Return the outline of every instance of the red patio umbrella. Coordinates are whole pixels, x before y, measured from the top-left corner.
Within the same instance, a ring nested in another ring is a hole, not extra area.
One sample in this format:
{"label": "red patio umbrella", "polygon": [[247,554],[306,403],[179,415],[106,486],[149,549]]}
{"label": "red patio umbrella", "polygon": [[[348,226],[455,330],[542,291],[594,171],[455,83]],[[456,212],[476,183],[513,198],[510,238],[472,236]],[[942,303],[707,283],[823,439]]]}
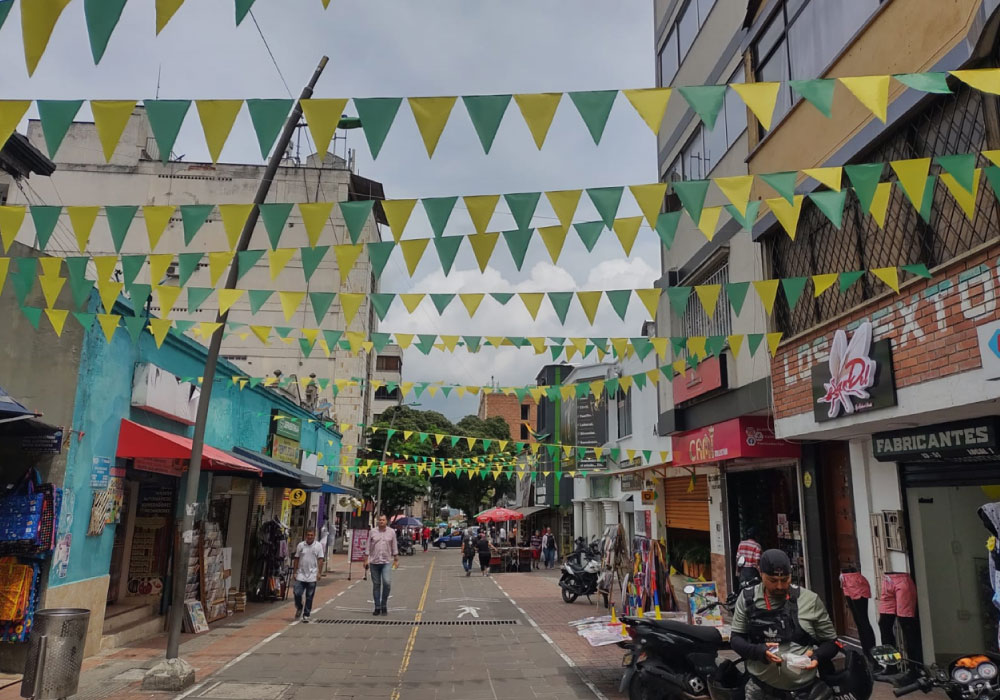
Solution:
{"label": "red patio umbrella", "polygon": [[498,523],[513,520],[520,520],[524,518],[524,514],[516,511],[501,507],[497,507],[484,511],[476,516],[476,521],[481,523],[490,522]]}

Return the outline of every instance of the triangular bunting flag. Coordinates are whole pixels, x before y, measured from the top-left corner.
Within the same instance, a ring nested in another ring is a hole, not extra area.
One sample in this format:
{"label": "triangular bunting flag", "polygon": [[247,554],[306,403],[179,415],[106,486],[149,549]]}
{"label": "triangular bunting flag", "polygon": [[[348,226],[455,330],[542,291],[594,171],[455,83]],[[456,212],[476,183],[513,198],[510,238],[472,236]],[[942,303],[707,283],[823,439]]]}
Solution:
{"label": "triangular bunting flag", "polygon": [[532,318],[533,320],[537,320],[537,315],[542,301],[545,296],[545,293],[531,293],[523,292],[518,294]]}
{"label": "triangular bunting flag", "polygon": [[[41,58],[45,51],[54,28],[65,7],[69,4],[69,0],[32,0],[21,3],[22,36],[28,75],[32,76]],[[6,137],[0,143],[6,142]]]}
{"label": "triangular bunting flag", "polygon": [[256,135],[262,158],[267,158],[294,105],[293,99],[247,99],[247,106]]}
{"label": "triangular bunting flag", "polygon": [[446,125],[457,98],[453,97],[409,97],[408,101],[429,158],[432,157],[444,128]]}
{"label": "triangular bunting flag", "polygon": [[143,104],[146,110],[146,114],[158,149],[161,162],[169,162],[173,148],[191,104],[191,100],[144,100]]}
{"label": "triangular bunting flag", "polygon": [[741,315],[742,310],[747,294],[749,288],[750,282],[732,282],[725,285],[727,297],[734,314]]}
{"label": "triangular bunting flag", "polygon": [[181,215],[185,246],[190,245],[214,209],[214,205],[208,204],[187,204],[179,206]]}
{"label": "triangular bunting flag", "polygon": [[672,183],[672,190],[678,197],[682,205],[694,222],[699,222],[704,205],[710,182],[709,180],[690,180],[688,181],[680,181]]}
{"label": "triangular bunting flag", "polygon": [[449,275],[457,255],[460,246],[465,237],[461,236],[450,236],[446,237],[434,238],[434,244],[445,276]]}
{"label": "triangular bunting flag", "polygon": [[724,104],[727,85],[702,85],[700,86],[687,86],[677,88],[691,107],[699,116],[709,131],[713,130],[718,116]]}
{"label": "triangular bunting flag", "polygon": [[738,94],[747,106],[754,114],[764,129],[769,131],[771,129],[772,119],[779,93],[783,86],[781,82],[757,82],[755,83],[733,83],[729,86]]}
{"label": "triangular bunting flag", "polygon": [[712,284],[710,285],[699,285],[694,288],[705,312],[709,319],[713,318],[715,310],[722,287],[718,284]]}
{"label": "triangular bunting flag", "polygon": [[594,325],[596,314],[603,292],[597,291],[577,291],[576,295],[587,317],[590,324]]}
{"label": "triangular bunting flag", "polygon": [[340,202],[339,206],[351,239],[352,243],[357,243],[372,213],[375,200],[371,199],[367,200]]}
{"label": "triangular bunting flag", "polygon": [[781,284],[789,309],[793,310],[797,304],[804,290],[808,277],[781,278]]}
{"label": "triangular bunting flag", "polygon": [[778,220],[782,227],[792,240],[795,239],[799,217],[801,213],[802,204],[804,199],[802,195],[795,195],[793,204],[791,204],[783,198],[770,198],[765,200]]}
{"label": "triangular bunting flag", "polygon": [[671,94],[671,88],[624,89],[623,93],[643,120],[656,135],[659,131]]}
{"label": "triangular bunting flag", "polygon": [[891,161],[890,166],[897,176],[899,184],[915,208],[919,211],[924,201],[924,192],[927,184],[931,158],[917,158],[913,159]]}
{"label": "triangular bunting flag", "polygon": [[212,162],[217,163],[221,155],[222,150],[231,132],[236,119],[243,106],[243,100],[196,100],[195,102]]}
{"label": "triangular bunting flag", "polygon": [[335,293],[329,292],[309,292],[309,299],[317,325],[321,325],[323,320],[331,305],[335,297]]}
{"label": "triangular bunting flag", "polygon": [[754,180],[754,176],[750,175],[743,176],[721,177],[714,179],[714,182],[721,192],[732,204],[735,209],[742,215],[746,216]]}
{"label": "triangular bunting flag", "polygon": [[618,91],[614,90],[605,90],[601,91],[570,92],[569,95],[594,140],[595,144],[599,145]]}
{"label": "triangular bunting flag", "polygon": [[640,216],[631,217],[616,219],[613,225],[613,229],[616,234],[626,256],[630,256],[636,238],[643,219],[644,218]]}
{"label": "triangular bunting flag", "polygon": [[897,293],[899,293],[899,283],[898,268],[894,267],[873,268],[869,271]]}
{"label": "triangular bunting flag", "polygon": [[[46,147],[50,158],[54,158],[70,126],[73,122],[84,100],[37,100],[36,102]],[[12,6],[14,2],[0,2],[0,6]],[[88,8],[93,4],[94,0],[88,0],[86,7]],[[125,0],[115,0],[121,4]]]}
{"label": "triangular bunting flag", "polygon": [[885,123],[887,119],[887,112],[890,80],[888,75],[876,75],[872,76],[843,77],[838,80],[868,109],[881,121]]}
{"label": "triangular bunting flag", "polygon": [[563,93],[535,93],[533,94],[515,94],[514,99],[518,106],[538,149],[541,150]]}
{"label": "triangular bunting flag", "polygon": [[780,280],[773,279],[771,280],[761,280],[753,281],[752,283],[768,315],[772,313]]}
{"label": "triangular bunting flag", "polygon": [[812,277],[814,288],[814,297],[818,297],[825,291],[831,287],[838,280],[838,273],[829,273],[814,275]]}
{"label": "triangular bunting flag", "polygon": [[807,80],[794,80],[787,82],[793,91],[810,103],[826,117],[831,119],[834,92],[836,83],[835,79],[811,79]]}
{"label": "triangular bunting flag", "polygon": [[222,219],[227,240],[230,250],[235,249],[243,229],[248,219],[254,208],[254,204],[219,204],[218,208]]}
{"label": "triangular bunting flag", "polygon": [[477,233],[467,237],[471,245],[481,272],[484,272],[489,262],[490,258],[499,238],[500,233]]}
{"label": "triangular bunting flag", "polygon": [[862,209],[866,213],[870,213],[872,205],[884,167],[884,163],[873,163],[869,164],[847,165],[844,169],[855,191]]}
{"label": "triangular bunting flag", "polygon": [[333,98],[331,99],[305,99],[300,102],[306,122],[308,126],[321,161],[325,160],[333,136],[338,126],[348,101],[346,98]]}
{"label": "triangular bunting flag", "polygon": [[526,252],[532,238],[533,232],[531,229],[519,229],[521,230],[507,231],[503,232],[504,239],[510,252],[516,268],[520,271],[522,267]]}
{"label": "triangular bunting flag", "polygon": [[353,103],[358,113],[367,142],[373,159],[377,158],[395,118],[402,100],[397,97],[387,97],[383,98],[354,98]]}
{"label": "triangular bunting flag", "polygon": [[425,238],[411,239],[400,242],[399,246],[402,252],[409,276],[412,278],[430,240]]}
{"label": "triangular bunting flag", "polygon": [[822,191],[810,193],[808,196],[816,206],[831,222],[838,230],[842,227],[842,223],[847,194],[847,190],[835,191]]}
{"label": "triangular bunting flag", "polygon": [[469,317],[472,318],[479,307],[485,295],[482,293],[461,293],[459,296],[468,313]]}
{"label": "triangular bunting flag", "polygon": [[159,241],[170,222],[171,218],[175,212],[176,207],[172,205],[148,205],[142,207],[147,231],[147,235],[151,251],[155,249]]}
{"label": "triangular bunting flag", "polygon": [[90,104],[96,128],[106,161],[110,163],[112,157],[117,147],[126,126],[136,106],[136,102],[132,100],[92,100]]}
{"label": "triangular bunting flag", "polygon": [[555,226],[541,227],[538,231],[554,265],[557,265],[568,231],[569,230],[559,225]]}
{"label": "triangular bunting flag", "polygon": [[84,252],[87,247],[93,227],[101,207],[95,206],[67,206],[66,211],[71,223],[78,246],[79,252]]}
{"label": "triangular bunting flag", "polygon": [[793,204],[795,185],[797,174],[794,170],[789,172],[769,173],[758,176],[790,204]]}
{"label": "triangular bunting flag", "polygon": [[504,115],[511,99],[511,95],[491,95],[463,96],[463,102],[485,153],[489,153]]}

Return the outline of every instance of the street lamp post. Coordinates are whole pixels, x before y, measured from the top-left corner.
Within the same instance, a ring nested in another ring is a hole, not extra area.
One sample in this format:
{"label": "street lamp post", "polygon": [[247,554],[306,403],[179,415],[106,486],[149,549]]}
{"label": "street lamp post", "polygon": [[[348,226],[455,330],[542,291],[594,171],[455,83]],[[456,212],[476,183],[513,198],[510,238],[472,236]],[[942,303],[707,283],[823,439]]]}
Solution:
{"label": "street lamp post", "polygon": [[405,404],[401,404],[393,413],[387,433],[383,449],[378,472],[377,496],[375,517],[376,521],[381,514],[382,502],[381,496],[383,479],[383,469],[385,462],[391,434],[395,421],[400,409],[404,407],[413,407],[420,406],[420,403],[413,403]]}

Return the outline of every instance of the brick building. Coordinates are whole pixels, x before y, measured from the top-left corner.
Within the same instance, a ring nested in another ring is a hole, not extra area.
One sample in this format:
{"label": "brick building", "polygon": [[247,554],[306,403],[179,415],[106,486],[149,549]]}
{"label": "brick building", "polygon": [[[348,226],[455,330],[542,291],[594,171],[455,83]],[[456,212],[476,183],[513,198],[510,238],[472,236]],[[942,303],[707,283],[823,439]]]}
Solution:
{"label": "brick building", "polygon": [[480,398],[478,417],[483,420],[494,417],[500,417],[507,423],[510,429],[510,435],[513,440],[529,443],[536,442],[532,432],[537,429],[537,404],[527,397],[522,403],[516,396],[497,393],[487,393],[483,392]]}

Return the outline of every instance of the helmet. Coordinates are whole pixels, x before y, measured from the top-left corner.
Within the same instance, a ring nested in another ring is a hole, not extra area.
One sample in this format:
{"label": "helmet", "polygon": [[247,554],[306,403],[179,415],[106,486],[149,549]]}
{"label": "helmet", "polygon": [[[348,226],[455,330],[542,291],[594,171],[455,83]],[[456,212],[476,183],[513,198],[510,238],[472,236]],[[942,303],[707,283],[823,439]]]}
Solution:
{"label": "helmet", "polygon": [[708,679],[708,689],[712,700],[744,700],[747,675],[746,671],[740,671],[736,663],[730,660],[724,660],[718,666],[716,670]]}
{"label": "helmet", "polygon": [[825,672],[821,670],[820,677],[832,690],[834,700],[868,700],[872,693],[874,680],[870,667],[861,653],[850,649],[843,649],[844,658],[842,670],[834,670]]}

